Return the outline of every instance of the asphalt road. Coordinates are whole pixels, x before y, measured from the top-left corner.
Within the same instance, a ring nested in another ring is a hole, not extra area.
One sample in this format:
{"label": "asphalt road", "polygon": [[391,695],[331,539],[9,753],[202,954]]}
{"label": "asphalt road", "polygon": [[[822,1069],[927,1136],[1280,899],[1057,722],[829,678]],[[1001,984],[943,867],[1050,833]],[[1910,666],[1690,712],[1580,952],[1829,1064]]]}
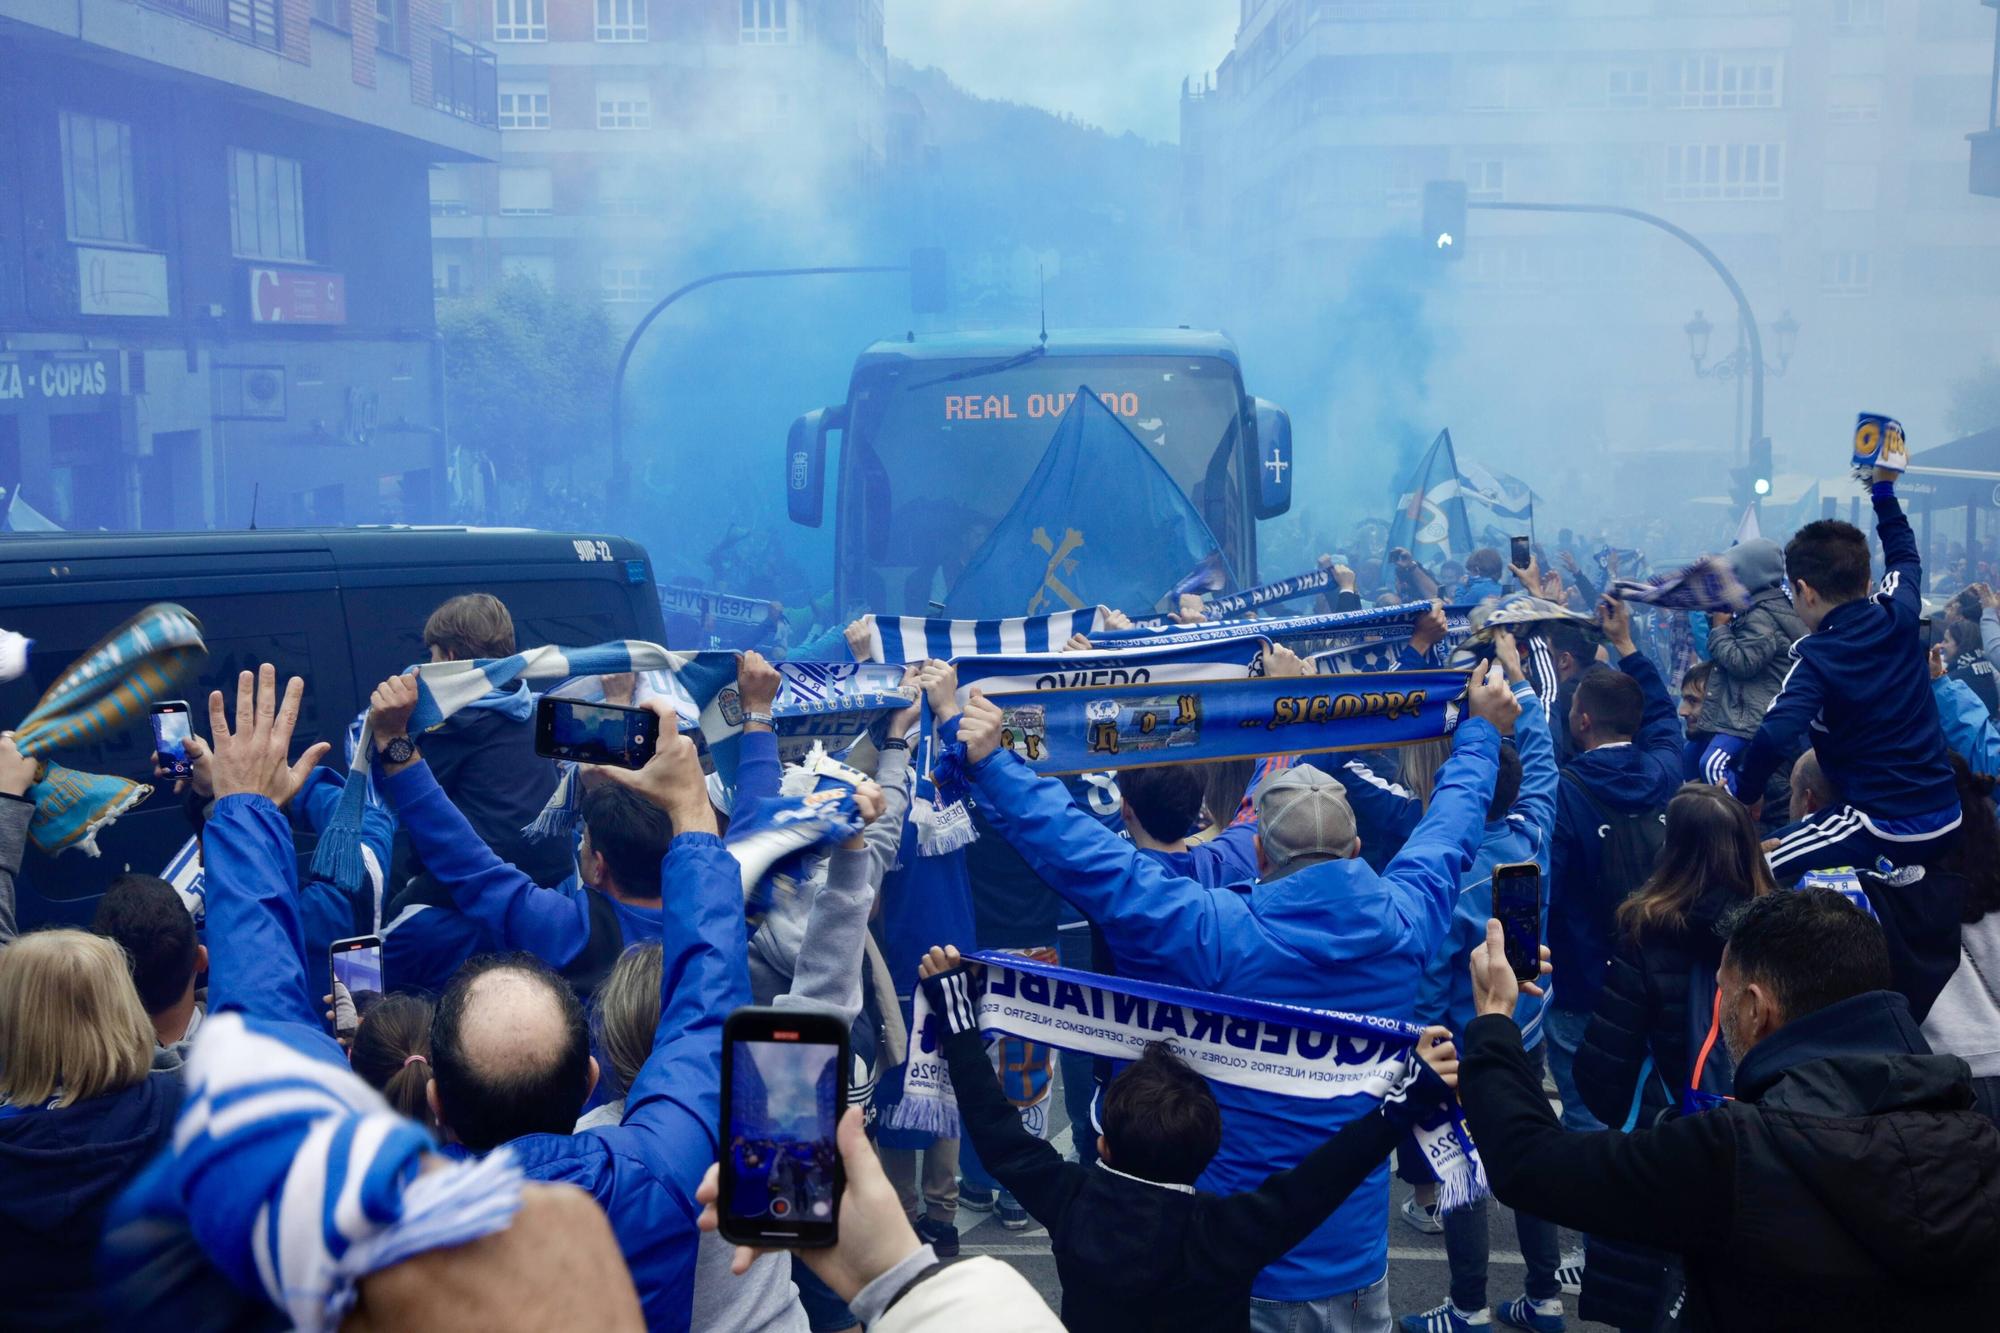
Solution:
{"label": "asphalt road", "polygon": [[[1410,1187],[1393,1180],[1389,1245],[1389,1281],[1391,1312],[1396,1318],[1426,1310],[1445,1300],[1449,1293],[1449,1275],[1443,1235],[1421,1235],[1400,1220],[1399,1209]],[[1054,1309],[1060,1309],[1061,1289],[1046,1230],[1031,1220],[1028,1230],[1013,1233],[1000,1226],[994,1214],[959,1211],[962,1255],[988,1255],[1002,1259],[1024,1274]],[[1489,1301],[1498,1304],[1522,1295],[1525,1272],[1511,1211],[1493,1200],[1487,1207],[1492,1240],[1489,1261]],[[1052,1119],[1054,1143],[1068,1155],[1072,1141],[1058,1086]],[[1608,1326],[1584,1322],[1574,1317],[1575,1297],[1566,1297],[1568,1329],[1587,1333],[1610,1333]],[[1564,1232],[1564,1254],[1581,1250],[1581,1240],[1574,1233]]]}

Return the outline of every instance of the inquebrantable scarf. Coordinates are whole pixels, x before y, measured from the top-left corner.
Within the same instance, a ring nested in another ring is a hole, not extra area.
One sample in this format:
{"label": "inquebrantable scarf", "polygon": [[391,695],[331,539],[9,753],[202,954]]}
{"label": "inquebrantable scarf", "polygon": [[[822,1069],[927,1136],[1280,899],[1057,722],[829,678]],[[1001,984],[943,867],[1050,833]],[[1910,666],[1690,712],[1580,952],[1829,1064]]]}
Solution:
{"label": "inquebrantable scarf", "polygon": [[425,1252],[458,1246],[506,1229],[519,1209],[524,1176],[510,1148],[426,1171],[420,1164],[438,1149],[430,1133],[399,1114],[349,1069],[328,1037],[303,1025],[222,1012],[203,1020],[182,1071],[186,1087],[170,1148],[146,1169],[115,1204],[108,1220],[103,1256],[106,1288],[121,1327],[145,1315],[168,1327],[233,1328],[269,1325],[265,1302],[284,1315],[284,1325],[311,1333],[339,1327],[365,1277]]}
{"label": "inquebrantable scarf", "polygon": [[144,719],[151,701],[168,696],[207,659],[198,621],[179,605],[160,603],[147,607],[99,641],[50,686],[16,730],[16,743],[23,755],[43,761],[28,795],[36,806],[28,834],[37,847],[50,856],[72,847],[96,857],[96,834],[151,793],[151,786],[120,778],[79,772],[54,762],[49,756],[60,750],[89,744]]}
{"label": "inquebrantable scarf", "polygon": [[1650,605],[1666,610],[1725,611],[1734,614],[1749,610],[1751,597],[1726,561],[1714,555],[1704,555],[1681,569],[1642,580],[1618,579],[1611,582],[1608,594],[1622,600]]}
{"label": "inquebrantable scarf", "polygon": [[[1044,1043],[1086,1055],[1136,1060],[1150,1043],[1166,1039],[1195,1070],[1215,1082],[1288,1096],[1321,1100],[1358,1095],[1380,1100],[1403,1093],[1413,1075],[1420,1027],[1392,1020],[1233,997],[1157,983],[1076,971],[997,951],[968,954],[966,960],[983,966],[947,979],[946,1003],[960,1007],[951,1027]],[[901,1101],[889,1116],[890,1126],[955,1137],[960,1128],[937,1016],[919,986]],[[1483,1167],[1454,1102],[1421,1122],[1415,1134],[1440,1182],[1440,1205],[1448,1211],[1476,1201],[1488,1193]]]}

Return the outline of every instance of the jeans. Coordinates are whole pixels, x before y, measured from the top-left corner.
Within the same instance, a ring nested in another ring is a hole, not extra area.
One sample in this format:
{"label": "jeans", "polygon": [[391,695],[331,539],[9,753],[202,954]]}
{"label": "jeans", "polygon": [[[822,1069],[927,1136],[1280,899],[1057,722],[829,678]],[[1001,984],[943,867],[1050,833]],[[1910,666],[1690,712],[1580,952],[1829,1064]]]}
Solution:
{"label": "jeans", "polygon": [[1588,1026],[1590,1014],[1550,1007],[1544,1011],[1543,1026],[1548,1067],[1553,1075],[1562,1105],[1561,1123],[1565,1129],[1576,1131],[1593,1131],[1609,1128],[1595,1118],[1585,1106],[1574,1082],[1572,1070],[1574,1057]]}
{"label": "jeans", "polygon": [[[1094,1068],[1097,1062],[1093,1057],[1066,1050],[1058,1050],[1058,1065],[1063,1101],[1073,1137],[1076,1161],[1090,1167],[1097,1159],[1095,1130],[1091,1128],[1090,1108],[1095,1088]],[[1084,923],[1062,925],[1058,933],[1058,944],[1062,966],[1081,971],[1093,971],[1090,927]]]}
{"label": "jeans", "polygon": [[860,1328],[859,1322],[841,1298],[816,1275],[795,1254],[792,1274],[793,1282],[813,1333],[843,1333],[847,1330]]}
{"label": "jeans", "polygon": [[1310,1301],[1284,1302],[1252,1298],[1250,1304],[1250,1323],[1253,1333],[1389,1333],[1391,1323],[1386,1274],[1381,1280],[1360,1290]]}
{"label": "jeans", "polygon": [[[1450,1274],[1450,1296],[1455,1307],[1468,1312],[1486,1309],[1488,1302],[1487,1286],[1490,1233],[1486,1200],[1441,1215]],[[1561,1295],[1555,1271],[1560,1262],[1559,1230],[1556,1224],[1515,1211],[1516,1228],[1527,1269],[1525,1293],[1534,1300],[1550,1299]]]}

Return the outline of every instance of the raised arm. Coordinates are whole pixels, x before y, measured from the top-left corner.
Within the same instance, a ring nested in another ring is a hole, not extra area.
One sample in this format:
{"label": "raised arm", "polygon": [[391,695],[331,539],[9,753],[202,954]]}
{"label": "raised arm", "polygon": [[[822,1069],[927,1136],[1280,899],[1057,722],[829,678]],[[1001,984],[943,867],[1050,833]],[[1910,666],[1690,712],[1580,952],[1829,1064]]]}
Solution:
{"label": "raised arm", "polygon": [[1375,772],[1371,766],[1357,758],[1340,763],[1334,775],[1345,784],[1349,804],[1355,815],[1363,837],[1371,841],[1380,838],[1392,844],[1401,844],[1420,822],[1424,811],[1423,802],[1406,788]]}
{"label": "raised arm", "polygon": [[1989,664],[2000,672],[2000,601],[1986,585],[1980,584],[1983,607],[1980,620],[1982,634],[1982,653]]}
{"label": "raised arm", "polygon": [[1513,635],[1505,634],[1496,637],[1496,654],[1521,710],[1515,724],[1514,739],[1523,764],[1519,793],[1509,813],[1538,830],[1544,846],[1553,833],[1559,773],[1546,708],[1528,678],[1523,654]]}
{"label": "raised arm", "polygon": [[1789,649],[1790,643],[1768,612],[1752,621],[1747,613],[1719,625],[1711,618],[1707,644],[1709,657],[1727,674],[1738,679],[1749,679],[1761,673],[1775,657]]}
{"label": "raised arm", "polygon": [[781,683],[778,671],[756,652],[745,652],[738,658],[737,687],[745,719],[739,744],[734,799],[747,809],[752,801],[777,796],[782,782],[782,768],[777,741],[770,718]]}
{"label": "raised arm", "polygon": [[207,934],[212,943],[209,992],[211,1007],[320,1030],[323,986],[309,978],[296,877],[296,855],[290,827],[279,807],[294,796],[319,758],[331,748],[324,741],[308,749],[295,765],[286,760],[304,689],[303,680],[293,677],[278,703],[275,668],[265,663],[254,680],[247,670],[239,675],[234,732],[227,723],[221,692],[212,693],[209,701],[216,803],[202,836],[207,898]]}
{"label": "raised arm", "polygon": [[1879,468],[1871,493],[1876,516],[1877,533],[1884,557],[1885,574],[1875,600],[1889,609],[1899,622],[1914,627],[1923,615],[1922,598],[1923,585],[1920,553],[1913,530],[1895,494],[1893,477],[1886,479]]}
{"label": "raised arm", "polygon": [[[852,1024],[862,1008],[862,969],[868,923],[880,878],[864,832],[849,837],[829,858],[827,873],[814,894],[789,989],[775,998],[775,1004],[836,1012],[845,1024]],[[870,829],[884,820],[885,795],[876,784],[868,783],[856,790],[856,802]]]}
{"label": "raised arm", "polygon": [[415,676],[395,676],[378,686],[371,701],[372,731],[378,745],[375,760],[383,772],[378,785],[428,872],[451,892],[459,909],[480,923],[503,949],[527,951],[558,970],[581,954],[591,938],[591,918],[586,897],[540,886],[520,870],[498,858],[438,785],[419,751],[401,763],[390,762],[384,750],[388,742],[403,735],[416,702]]}
{"label": "raised arm", "polygon": [[657,755],[638,773],[613,775],[665,809],[676,834],[663,861],[661,1012],[652,1051],[633,1080],[621,1129],[646,1141],[646,1156],[665,1183],[682,1195],[691,1221],[696,1212],[692,1200],[705,1168],[716,1159],[715,1129],[720,1111],[721,1030],[728,1013],[750,1001],[745,945],[740,867],[722,844],[693,745],[685,737],[663,735]]}
{"label": "raised arm", "polygon": [[1731,768],[1738,798],[1753,802],[1764,790],[1767,779],[1785,757],[1795,752],[1810,723],[1821,712],[1824,690],[1816,669],[1804,658],[1794,662],[1758,729]]}
{"label": "raised arm", "polygon": [[1640,686],[1643,703],[1641,722],[1632,742],[1635,748],[1653,754],[1656,759],[1677,772],[1681,764],[1681,751],[1684,739],[1678,718],[1676,704],[1657,668],[1637,647],[1632,636],[1629,605],[1607,595],[1600,603],[1603,628],[1617,668]]}

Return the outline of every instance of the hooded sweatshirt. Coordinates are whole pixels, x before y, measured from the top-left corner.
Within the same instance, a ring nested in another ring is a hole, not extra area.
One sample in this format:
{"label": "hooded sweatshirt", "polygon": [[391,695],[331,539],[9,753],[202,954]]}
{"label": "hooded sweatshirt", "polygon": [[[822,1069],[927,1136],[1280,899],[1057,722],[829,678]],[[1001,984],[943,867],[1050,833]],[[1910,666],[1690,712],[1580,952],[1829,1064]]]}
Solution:
{"label": "hooded sweatshirt", "polygon": [[1682,1327],[1694,1329],[1923,1329],[1988,1327],[2000,1302],[2000,1128],[1975,1109],[1965,1062],[1931,1053],[1900,995],[1880,990],[1856,995],[1794,1020],[1746,1052],[1736,1071],[1737,1101],[1629,1134],[1563,1132],[1511,1024],[1496,1015],[1477,1019],[1467,1031],[1459,1092],[1496,1196],[1510,1206],[1568,1227],[1682,1254],[1689,1292]]}
{"label": "hooded sweatshirt", "polygon": [[0,1106],[0,1291],[0,1322],[11,1328],[82,1329],[103,1326],[96,1305],[95,1259],[105,1214],[121,1189],[169,1139],[183,1092],[178,1070],[153,1072],[129,1088],[54,1109]]}
{"label": "hooded sweatshirt", "polygon": [[1733,546],[1723,558],[1752,598],[1752,606],[1726,624],[1710,624],[1707,653],[1715,666],[1695,729],[1744,739],[1754,734],[1791,665],[1790,646],[1808,633],[1783,586],[1785,574],[1782,549],[1773,540],[1757,538]]}

